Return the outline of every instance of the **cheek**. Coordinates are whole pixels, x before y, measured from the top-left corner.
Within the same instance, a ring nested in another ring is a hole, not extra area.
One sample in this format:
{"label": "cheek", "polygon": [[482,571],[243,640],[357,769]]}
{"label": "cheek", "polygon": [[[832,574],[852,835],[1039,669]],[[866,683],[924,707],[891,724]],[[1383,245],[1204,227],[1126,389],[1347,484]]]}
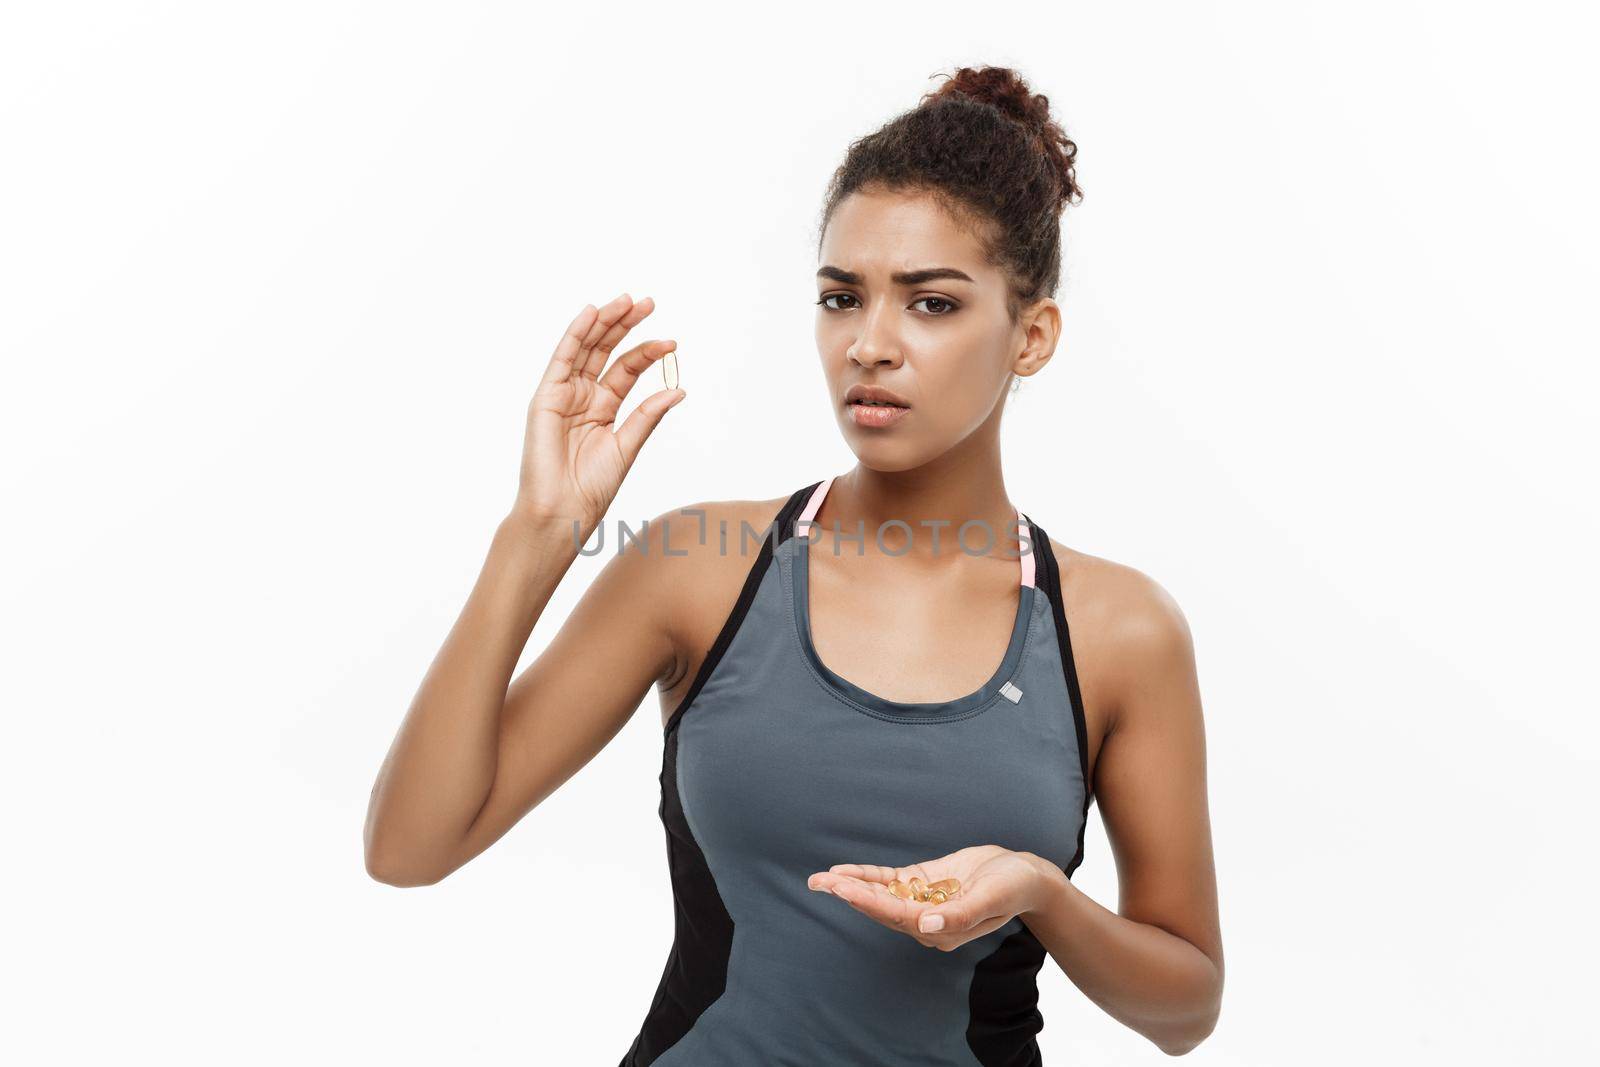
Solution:
{"label": "cheek", "polygon": [[1009,367],[1004,358],[1004,341],[995,339],[992,330],[974,329],[963,331],[951,331],[921,347],[912,354],[920,390],[938,398],[943,421],[968,425],[980,422],[989,414],[1003,382],[1009,375]]}
{"label": "cheek", "polygon": [[974,432],[988,420],[994,411],[994,394],[987,374],[965,373],[935,385],[935,394],[939,399],[937,421],[943,433],[959,438]]}

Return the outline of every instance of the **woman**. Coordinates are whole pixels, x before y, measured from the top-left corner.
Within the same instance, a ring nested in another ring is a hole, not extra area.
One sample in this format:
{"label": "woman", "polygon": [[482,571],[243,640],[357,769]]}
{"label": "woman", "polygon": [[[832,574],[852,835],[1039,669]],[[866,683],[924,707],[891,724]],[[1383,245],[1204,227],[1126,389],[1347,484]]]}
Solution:
{"label": "woman", "polygon": [[[1058,342],[1059,214],[1077,195],[1073,144],[1014,71],[964,68],[918,106],[851,147],[827,194],[821,237],[816,337],[835,416],[859,464],[772,500],[709,503],[656,518],[643,549],[614,556],[542,655],[513,682],[515,664],[552,591],[606,512],[642,444],[685,391],[654,392],[612,433],[623,397],[675,343],[646,341],[606,365],[611,353],[652,309],[649,299],[584,307],[560,342],[531,404],[519,492],[463,611],[421,687],[374,787],[365,845],[369,872],[392,885],[432,884],[480,853],[593,757],[626,722],[653,683],[661,694],[665,736],[660,783],[677,920],[674,948],[624,1064],[1038,1064],[1037,974],[1047,954],[1097,1004],[1172,1055],[1190,1050],[1212,1030],[1219,1012],[1223,967],[1206,796],[1203,725],[1189,630],[1171,597],[1141,572],[1065,548],[1010,502],[1002,481],[999,428],[1008,384],[1043,370]],[[1073,888],[1091,798],[1098,797],[1120,878],[1116,913]],[[944,883],[947,899],[927,896],[915,879]]]}

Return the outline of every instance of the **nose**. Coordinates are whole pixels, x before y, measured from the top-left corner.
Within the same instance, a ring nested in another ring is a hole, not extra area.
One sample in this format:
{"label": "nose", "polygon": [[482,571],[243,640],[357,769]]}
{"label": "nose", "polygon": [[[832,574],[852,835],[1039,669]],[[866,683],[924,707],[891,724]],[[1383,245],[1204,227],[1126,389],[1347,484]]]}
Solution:
{"label": "nose", "polygon": [[847,358],[864,367],[885,366],[898,366],[903,359],[898,337],[895,332],[895,317],[893,309],[880,302],[876,308],[870,311],[859,321],[862,327],[854,342],[847,351]]}

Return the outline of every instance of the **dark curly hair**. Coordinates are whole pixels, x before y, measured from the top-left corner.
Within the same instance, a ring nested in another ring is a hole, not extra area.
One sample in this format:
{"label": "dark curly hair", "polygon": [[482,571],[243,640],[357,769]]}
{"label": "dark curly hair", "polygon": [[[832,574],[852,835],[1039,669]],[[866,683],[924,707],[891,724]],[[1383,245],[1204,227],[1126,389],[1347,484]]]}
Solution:
{"label": "dark curly hair", "polygon": [[1050,114],[1047,96],[1033,93],[1017,71],[1004,67],[960,67],[943,85],[876,131],[853,142],[828,185],[819,231],[818,245],[838,205],[850,194],[868,187],[930,194],[981,238],[990,260],[1009,275],[1008,312],[1015,323],[1024,304],[1045,296],[1054,296],[1060,281],[1061,249],[1060,216],[1066,206],[1083,198],[1073,170],[1077,148]]}

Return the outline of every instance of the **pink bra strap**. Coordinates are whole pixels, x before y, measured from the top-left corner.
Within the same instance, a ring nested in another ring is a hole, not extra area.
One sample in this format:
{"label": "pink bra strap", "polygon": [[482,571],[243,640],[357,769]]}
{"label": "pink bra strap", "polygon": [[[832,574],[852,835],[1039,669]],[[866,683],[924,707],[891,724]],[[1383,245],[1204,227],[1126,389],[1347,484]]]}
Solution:
{"label": "pink bra strap", "polygon": [[836,476],[831,476],[819,484],[807,502],[806,506],[797,520],[797,536],[809,537],[809,528],[821,506],[823,499]]}
{"label": "pink bra strap", "polygon": [[1019,508],[1017,513],[1019,526],[1018,536],[1021,543],[1020,551],[1021,583],[1022,587],[1035,587],[1035,559],[1032,542],[1031,527],[1025,515]]}

